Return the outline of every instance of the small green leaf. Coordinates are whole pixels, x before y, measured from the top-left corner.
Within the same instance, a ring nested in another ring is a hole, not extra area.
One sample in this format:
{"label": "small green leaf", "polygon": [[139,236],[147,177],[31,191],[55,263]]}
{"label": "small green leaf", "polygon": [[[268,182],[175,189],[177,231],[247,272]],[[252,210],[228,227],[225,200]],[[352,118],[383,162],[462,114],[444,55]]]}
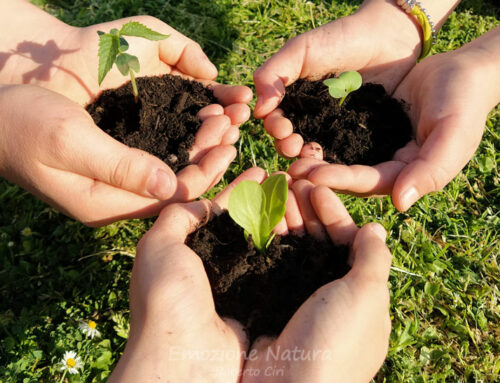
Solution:
{"label": "small green leaf", "polygon": [[138,22],[130,21],[122,26],[120,31],[121,35],[130,36],[140,37],[151,40],[156,41],[165,39],[170,36],[168,35],[161,34],[152,30],[146,26]]}
{"label": "small green leaf", "polygon": [[288,195],[288,187],[286,177],[284,174],[277,174],[266,179],[261,185],[266,197],[266,202],[265,211],[267,212],[268,224],[269,229],[272,231],[281,220],[285,214]]}
{"label": "small green leaf", "polygon": [[121,73],[125,76],[128,74],[130,69],[134,70],[135,72],[139,72],[140,70],[140,66],[139,61],[137,57],[126,53],[123,53],[119,54],[116,60],[116,64]]}
{"label": "small green leaf", "polygon": [[260,229],[261,217],[264,211],[265,205],[265,195],[260,185],[255,181],[243,181],[236,186],[231,193],[228,204],[228,210],[229,214],[234,221],[250,234],[257,248],[261,251]]}
{"label": "small green leaf", "polygon": [[114,63],[119,52],[119,41],[118,37],[113,36],[109,34],[103,34],[98,38],[100,38],[98,54],[99,59],[98,72],[98,80],[99,86],[107,74],[111,69]]}
{"label": "small green leaf", "polygon": [[120,35],[119,42],[119,51],[123,53],[124,52],[128,50],[129,46],[128,42],[122,37]]}
{"label": "small green leaf", "polygon": [[331,78],[322,82],[327,86],[328,86],[330,95],[334,98],[341,99],[340,105],[348,94],[360,88],[362,84],[362,77],[358,72],[354,71],[348,71],[340,74],[338,78]]}
{"label": "small green leaf", "polygon": [[362,78],[360,74],[356,71],[349,71],[342,73],[339,77],[339,79],[343,81],[345,85],[345,88],[348,94],[360,88],[362,84]]}

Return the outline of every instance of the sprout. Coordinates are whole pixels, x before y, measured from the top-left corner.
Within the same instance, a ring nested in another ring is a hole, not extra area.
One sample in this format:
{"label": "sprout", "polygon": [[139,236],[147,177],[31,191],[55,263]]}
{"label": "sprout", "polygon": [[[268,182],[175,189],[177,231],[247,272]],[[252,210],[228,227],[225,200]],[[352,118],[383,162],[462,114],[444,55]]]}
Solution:
{"label": "sprout", "polygon": [[339,105],[340,107],[348,95],[352,92],[360,88],[362,84],[362,78],[360,74],[356,71],[348,71],[340,74],[338,78],[331,78],[322,82],[327,86],[328,86],[330,95],[334,98],[341,98]]}
{"label": "sprout", "polygon": [[129,46],[128,42],[122,36],[132,36],[144,38],[153,41],[157,41],[165,39],[170,35],[164,35],[154,31],[139,22],[132,21],[123,25],[120,30],[113,28],[108,34],[101,31],[97,32],[100,38],[98,55],[99,59],[98,74],[98,83],[101,84],[107,74],[115,63],[119,70],[124,76],[130,75],[135,100],[137,101],[138,97],[138,92],[134,72],[138,73],[140,70],[140,66],[138,58],[125,52],[128,50]]}
{"label": "sprout", "polygon": [[257,249],[262,252],[268,247],[274,237],[271,233],[274,228],[282,219],[285,213],[288,194],[288,187],[285,175],[279,174],[267,178],[261,185],[255,181],[244,181],[238,184],[232,191],[229,199],[228,208],[229,214],[234,221],[244,229],[246,239],[250,233],[254,244]]}

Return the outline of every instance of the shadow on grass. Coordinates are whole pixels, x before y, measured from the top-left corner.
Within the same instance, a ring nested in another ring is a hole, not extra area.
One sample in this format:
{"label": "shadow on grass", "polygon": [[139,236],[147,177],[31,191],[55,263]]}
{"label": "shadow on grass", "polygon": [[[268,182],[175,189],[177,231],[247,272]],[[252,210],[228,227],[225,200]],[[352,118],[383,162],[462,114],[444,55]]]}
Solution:
{"label": "shadow on grass", "polygon": [[500,3],[496,0],[462,0],[457,8],[457,12],[462,12],[466,10],[471,10],[475,15],[486,16],[494,17],[498,19],[500,18]]}

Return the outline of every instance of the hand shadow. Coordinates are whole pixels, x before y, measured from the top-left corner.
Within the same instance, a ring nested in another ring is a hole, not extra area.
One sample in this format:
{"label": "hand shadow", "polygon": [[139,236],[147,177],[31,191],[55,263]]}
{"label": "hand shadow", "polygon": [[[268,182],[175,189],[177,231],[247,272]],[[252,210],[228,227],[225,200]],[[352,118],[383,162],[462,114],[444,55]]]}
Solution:
{"label": "hand shadow", "polygon": [[35,80],[49,82],[53,74],[51,70],[55,69],[62,71],[75,79],[91,98],[94,96],[88,87],[76,73],[68,69],[57,64],[56,63],[62,56],[76,52],[80,49],[79,48],[69,49],[60,49],[54,40],[50,40],[43,44],[28,41],[24,41],[18,44],[15,50],[8,52],[0,52],[0,71],[5,65],[9,58],[16,55],[31,61],[39,65],[34,69],[22,74],[23,84],[30,84]]}

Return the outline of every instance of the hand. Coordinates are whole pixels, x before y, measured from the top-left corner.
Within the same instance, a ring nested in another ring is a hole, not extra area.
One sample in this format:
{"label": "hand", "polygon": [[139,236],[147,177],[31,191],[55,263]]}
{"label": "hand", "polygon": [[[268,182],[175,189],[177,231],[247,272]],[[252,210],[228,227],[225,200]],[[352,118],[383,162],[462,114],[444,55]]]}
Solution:
{"label": "hand", "polygon": [[130,148],[114,140],[95,125],[90,116],[82,107],[62,96],[45,89],[28,85],[0,86],[0,174],[11,180],[67,214],[91,226],[103,225],[119,219],[150,216],[156,214],[167,203],[188,201],[197,198],[219,181],[236,154],[236,149],[232,145],[239,135],[231,133],[231,123],[220,107],[212,105],[201,110],[199,116],[203,121],[190,154],[194,163],[179,171],[176,176],[164,162],[146,152]]}
{"label": "hand", "polygon": [[[301,212],[305,226],[309,232],[320,238],[329,236],[335,244],[352,244],[352,268],[347,275],[320,288],[299,308],[277,339],[263,338],[256,340],[249,354],[254,356],[245,363],[243,383],[259,382],[264,378],[266,382],[368,382],[376,373],[384,361],[387,352],[390,332],[388,279],[391,261],[391,255],[385,244],[385,230],[378,224],[368,224],[358,230],[339,199],[326,187],[314,187],[309,181],[301,180],[294,183],[292,187]],[[282,352],[288,352],[292,360],[286,358]],[[276,360],[271,355],[283,355]],[[257,378],[255,371],[260,371]]]}
{"label": "hand", "polygon": [[[140,241],[133,269],[130,290],[131,327],[129,339],[124,353],[108,382],[225,382],[239,382],[244,357],[248,347],[248,341],[241,325],[234,320],[222,319],[216,313],[209,282],[200,258],[184,244],[186,237],[209,218],[212,211],[210,201],[205,200],[186,204],[172,204],[164,209],[153,227]],[[262,169],[254,168],[243,173],[224,191],[215,198],[213,204],[222,210],[227,201],[230,191],[240,180],[251,179],[261,182],[266,176]]]}
{"label": "hand", "polygon": [[479,145],[488,113],[500,100],[497,65],[490,49],[483,48],[499,46],[489,41],[500,35],[498,27],[470,45],[453,52],[432,56],[419,63],[407,76],[394,93],[394,97],[403,100],[410,108],[409,115],[415,130],[414,135],[417,138],[395,153],[392,161],[385,162],[372,167],[356,165],[351,166],[328,164],[320,160],[309,158],[300,160],[290,166],[290,174],[296,178],[307,178],[316,185],[324,185],[338,191],[359,195],[391,194],[395,207],[402,211],[406,210],[421,197],[430,192],[440,190],[455,177],[470,159]]}
{"label": "hand", "polygon": [[[257,95],[255,114],[256,118],[264,118],[264,125],[268,133],[276,139],[276,148],[280,154],[288,158],[310,156],[314,156],[315,152],[309,143],[305,145],[302,137],[293,131],[292,123],[283,116],[283,111],[277,108],[285,93],[285,88],[300,78],[318,80],[332,73],[338,74],[350,70],[357,70],[362,74],[364,82],[381,83],[388,93],[392,93],[394,89],[415,64],[421,50],[421,28],[412,16],[407,15],[393,0],[365,0],[361,8],[353,15],[336,20],[298,36],[287,42],[284,47],[255,72],[254,79]],[[458,1],[454,0],[445,0],[430,3],[428,7],[436,22],[436,29],[441,26]]]}

